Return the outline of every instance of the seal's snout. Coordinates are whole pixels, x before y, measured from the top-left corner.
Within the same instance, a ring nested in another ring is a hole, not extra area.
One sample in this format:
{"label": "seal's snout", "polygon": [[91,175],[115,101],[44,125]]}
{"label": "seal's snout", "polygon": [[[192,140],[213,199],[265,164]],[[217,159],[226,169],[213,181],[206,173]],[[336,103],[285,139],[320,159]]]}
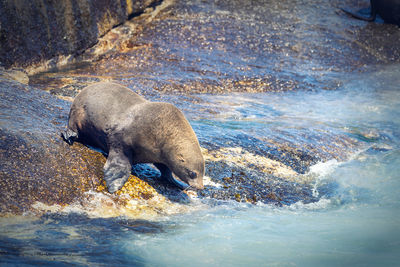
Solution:
{"label": "seal's snout", "polygon": [[202,176],[200,179],[199,177],[195,179],[181,179],[176,175],[173,173],[170,174],[169,180],[175,184],[177,186],[183,190],[185,190],[189,188],[201,190],[202,189],[204,189]]}
{"label": "seal's snout", "polygon": [[204,189],[204,185],[199,185],[194,187],[199,190],[203,190]]}
{"label": "seal's snout", "polygon": [[194,188],[200,190],[204,189],[203,180],[204,179],[195,179],[197,180],[192,180],[189,182],[189,186],[192,188]]}

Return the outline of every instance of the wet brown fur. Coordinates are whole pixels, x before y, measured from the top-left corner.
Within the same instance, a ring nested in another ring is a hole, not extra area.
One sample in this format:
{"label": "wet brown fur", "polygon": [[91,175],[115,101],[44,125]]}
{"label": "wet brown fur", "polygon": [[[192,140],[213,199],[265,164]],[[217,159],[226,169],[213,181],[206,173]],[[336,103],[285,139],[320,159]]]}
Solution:
{"label": "wet brown fur", "polygon": [[153,163],[161,172],[162,176],[171,181],[177,181],[172,178],[172,173],[190,186],[197,188],[203,188],[204,161],[196,135],[181,111],[171,104],[160,102],[149,102],[129,89],[115,83],[99,83],[85,88],[76,97],[71,107],[67,131],[63,135],[64,139],[71,144],[76,140],[85,144],[103,150],[108,156],[107,161],[104,167],[104,177],[110,192],[114,192],[123,186],[130,174],[132,164],[143,163]]}

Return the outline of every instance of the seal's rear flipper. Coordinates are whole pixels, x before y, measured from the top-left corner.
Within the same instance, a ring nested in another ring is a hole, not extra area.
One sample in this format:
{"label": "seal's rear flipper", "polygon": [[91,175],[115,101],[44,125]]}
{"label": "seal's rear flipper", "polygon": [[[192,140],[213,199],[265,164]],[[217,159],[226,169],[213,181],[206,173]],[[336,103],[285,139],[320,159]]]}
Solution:
{"label": "seal's rear flipper", "polygon": [[69,129],[68,129],[65,131],[61,132],[61,136],[64,140],[66,142],[70,145],[72,145],[74,141],[78,139],[78,134],[75,132]]}
{"label": "seal's rear flipper", "polygon": [[104,178],[106,182],[109,193],[113,193],[122,188],[125,183],[128,179],[131,173],[131,164],[128,158],[121,152],[117,152],[114,150],[110,150],[107,160],[104,167]]}
{"label": "seal's rear flipper", "polygon": [[371,15],[368,17],[364,17],[360,15],[353,13],[342,8],[341,9],[342,11],[351,16],[357,19],[358,19],[370,22],[374,21],[376,18],[376,12],[375,10],[371,8]]}

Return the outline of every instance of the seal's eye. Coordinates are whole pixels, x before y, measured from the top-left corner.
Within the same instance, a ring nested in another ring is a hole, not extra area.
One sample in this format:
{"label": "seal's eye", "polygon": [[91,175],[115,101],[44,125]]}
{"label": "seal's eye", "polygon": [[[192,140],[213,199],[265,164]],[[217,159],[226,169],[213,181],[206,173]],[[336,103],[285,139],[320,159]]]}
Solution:
{"label": "seal's eye", "polygon": [[189,171],[189,176],[192,180],[193,179],[197,178],[197,173],[192,171]]}

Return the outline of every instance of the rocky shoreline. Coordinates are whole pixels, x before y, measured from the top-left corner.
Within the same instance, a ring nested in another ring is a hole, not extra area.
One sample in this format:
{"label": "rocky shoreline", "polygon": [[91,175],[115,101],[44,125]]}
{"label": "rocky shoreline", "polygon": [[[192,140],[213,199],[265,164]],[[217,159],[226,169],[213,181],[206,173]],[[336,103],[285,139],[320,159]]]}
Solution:
{"label": "rocky shoreline", "polygon": [[[100,153],[77,143],[69,147],[60,137],[60,133],[65,127],[67,121],[70,102],[58,98],[48,93],[10,79],[4,73],[0,79],[1,108],[2,112],[0,119],[0,184],[4,191],[0,198],[0,214],[20,214],[28,211],[37,214],[44,212],[69,210],[71,206],[79,206],[81,210],[103,216],[117,216],[124,215],[138,217],[142,216],[174,214],[187,210],[191,199],[214,199],[224,201],[231,200],[256,204],[258,202],[279,205],[287,205],[300,201],[306,203],[319,201],[313,194],[312,177],[304,176],[310,166],[321,160],[328,160],[346,154],[338,151],[328,154],[319,148],[314,148],[307,152],[295,148],[289,143],[274,144],[244,135],[229,141],[234,147],[229,147],[228,139],[215,139],[213,143],[201,136],[200,141],[206,161],[205,189],[198,192],[183,192],[173,186],[159,179],[159,173],[147,165],[140,165],[133,169],[133,173],[126,185],[114,195],[108,194],[103,179],[103,166],[106,158]],[[351,151],[358,146],[353,138],[342,136],[331,145],[346,146],[346,151]]]}
{"label": "rocky shoreline", "polygon": [[[356,21],[339,12],[338,5],[352,5],[350,1],[285,1],[270,3],[261,10],[253,10],[252,6],[239,1],[202,1],[198,3],[165,0],[161,1],[126,1],[109,14],[117,14],[114,19],[105,19],[95,30],[86,34],[76,32],[90,16],[83,16],[82,0],[78,6],[68,7],[73,1],[65,1],[60,7],[73,21],[54,41],[39,38],[37,46],[32,44],[33,39],[44,34],[37,24],[44,17],[31,17],[35,21],[3,26],[8,16],[2,17],[0,62],[6,67],[25,67],[25,69],[0,69],[1,114],[0,119],[0,185],[5,193],[0,195],[0,213],[20,214],[28,211],[39,213],[54,209],[60,211],[77,205],[105,216],[152,214],[171,214],[185,211],[191,198],[226,200],[251,203],[259,202],[277,205],[289,205],[298,201],[306,203],[319,201],[313,194],[312,177],[305,176],[310,166],[318,162],[333,159],[345,159],[349,152],[358,149],[358,140],[346,135],[330,136],[331,144],[319,147],[307,146],[299,148],[289,142],[256,138],[248,135],[226,136],[201,136],[200,141],[206,160],[206,189],[199,193],[183,192],[157,179],[158,174],[147,167],[139,166],[123,189],[114,196],[107,193],[102,180],[103,155],[79,144],[68,146],[59,136],[67,121],[70,102],[84,86],[100,81],[112,80],[127,86],[151,100],[168,101],[168,95],[182,95],[184,109],[198,104],[197,93],[224,94],[235,92],[265,92],[334,90],[341,86],[343,73],[366,72],[387,65],[400,63],[400,45],[395,45],[400,37],[400,29],[394,25]],[[31,6],[21,6],[13,11],[26,17],[39,8],[34,1]],[[20,29],[12,27],[29,27],[19,32],[30,32],[27,36],[4,40],[5,36]],[[99,18],[104,10],[93,6],[88,9],[97,11],[95,18]],[[49,14],[51,7],[40,8]],[[122,23],[134,14],[131,20]],[[8,1],[8,5],[18,2]]]}

